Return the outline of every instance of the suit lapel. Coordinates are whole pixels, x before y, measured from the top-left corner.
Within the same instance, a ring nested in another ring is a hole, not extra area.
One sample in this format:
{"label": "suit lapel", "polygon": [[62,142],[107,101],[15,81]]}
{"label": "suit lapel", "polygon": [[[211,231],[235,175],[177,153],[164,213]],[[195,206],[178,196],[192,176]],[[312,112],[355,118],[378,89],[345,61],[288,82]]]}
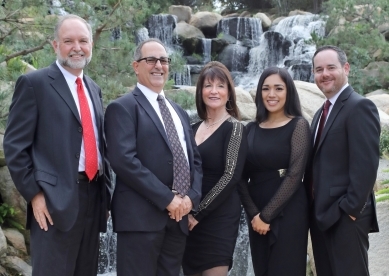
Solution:
{"label": "suit lapel", "polygon": [[325,139],[328,132],[335,120],[344,105],[344,100],[345,102],[353,91],[351,87],[352,86],[348,86],[339,96],[335,103],[334,107],[332,109],[326,122],[319,142],[318,149],[318,151],[322,144]]}
{"label": "suit lapel", "polygon": [[66,81],[63,75],[55,63],[54,63],[50,66],[49,70],[50,68],[48,75],[52,80],[50,83],[51,85],[60,96],[65,102],[68,106],[76,118],[80,123],[81,125],[80,117],[74,100],[70,90]]}
{"label": "suit lapel", "polygon": [[148,100],[140,90],[136,87],[132,93],[133,93],[134,97],[143,108],[149,116],[155,125],[162,136],[169,147],[170,149],[170,144],[166,135],[166,133],[163,125],[160,119]]}

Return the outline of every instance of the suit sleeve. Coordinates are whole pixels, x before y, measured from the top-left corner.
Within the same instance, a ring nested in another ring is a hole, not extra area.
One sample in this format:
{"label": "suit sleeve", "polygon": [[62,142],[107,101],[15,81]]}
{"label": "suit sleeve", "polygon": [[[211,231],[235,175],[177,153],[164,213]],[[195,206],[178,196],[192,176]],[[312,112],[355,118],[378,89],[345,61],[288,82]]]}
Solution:
{"label": "suit sleeve", "polygon": [[107,108],[105,115],[105,131],[107,147],[107,156],[110,164],[113,170],[120,179],[128,186],[147,199],[161,210],[165,209],[173,199],[174,195],[171,190],[160,181],[150,170],[143,166],[141,161],[137,157],[137,146],[136,128],[137,124],[135,120],[131,115],[128,109],[118,102],[112,102]]}
{"label": "suit sleeve", "polygon": [[342,197],[339,203],[340,208],[347,214],[358,218],[367,200],[373,189],[376,178],[379,160],[379,147],[380,125],[378,111],[374,103],[367,99],[362,99],[354,106],[347,120],[348,149],[349,171],[349,183],[346,195]]}
{"label": "suit sleeve", "polygon": [[35,138],[35,131],[38,115],[38,110],[35,95],[34,88],[31,83],[28,76],[23,75],[17,80],[10,108],[6,131],[4,138],[4,151],[7,165],[13,180],[16,187],[28,203],[41,189],[35,180],[33,172],[34,170],[34,165],[31,158],[33,142]]}

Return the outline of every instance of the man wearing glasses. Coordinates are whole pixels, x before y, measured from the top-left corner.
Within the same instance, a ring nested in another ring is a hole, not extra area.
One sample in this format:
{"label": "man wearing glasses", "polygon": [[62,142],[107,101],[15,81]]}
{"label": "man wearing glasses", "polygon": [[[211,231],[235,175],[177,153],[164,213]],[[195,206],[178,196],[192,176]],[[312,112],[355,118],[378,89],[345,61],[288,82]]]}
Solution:
{"label": "man wearing glasses", "polygon": [[170,59],[162,42],[156,39],[149,39],[140,43],[135,51],[133,65],[138,81],[136,89],[111,103],[107,108],[105,116],[105,129],[107,145],[107,156],[116,175],[116,185],[112,203],[112,213],[114,230],[117,234],[117,275],[147,276],[178,276],[188,231],[188,222],[187,215],[191,209],[197,208],[201,195],[201,182],[202,174],[200,157],[194,139],[188,116],[179,106],[165,98],[163,88],[168,78]]}

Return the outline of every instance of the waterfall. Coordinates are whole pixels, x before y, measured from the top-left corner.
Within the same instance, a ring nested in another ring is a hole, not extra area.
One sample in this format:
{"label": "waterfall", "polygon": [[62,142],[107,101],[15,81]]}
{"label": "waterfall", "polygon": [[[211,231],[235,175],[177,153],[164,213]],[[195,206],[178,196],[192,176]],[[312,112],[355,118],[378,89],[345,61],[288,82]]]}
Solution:
{"label": "waterfall", "polygon": [[143,27],[138,29],[137,29],[135,33],[135,37],[136,43],[137,45],[141,42],[149,38],[149,32],[147,28]]}
{"label": "waterfall", "polygon": [[314,31],[318,37],[323,37],[325,33],[325,22],[317,15],[297,15],[283,19],[273,28],[262,35],[259,42],[259,46],[251,48],[249,55],[248,75],[238,78],[237,85],[245,89],[250,89],[256,86],[260,76],[264,69],[270,66],[287,67],[294,80],[313,81],[311,65],[311,60],[316,49],[315,45],[310,44],[309,41],[312,37],[311,35]]}
{"label": "waterfall", "polygon": [[220,20],[217,26],[217,33],[218,35],[222,33],[233,36],[240,41],[250,41],[254,47],[260,43],[260,37],[263,33],[261,21],[259,18],[237,17],[232,17],[230,18],[224,18]]}
{"label": "waterfall", "polygon": [[173,31],[176,27],[177,23],[177,17],[173,15],[165,14],[159,14],[157,15],[152,15],[148,20],[146,26],[148,30],[150,37],[157,38],[161,40],[166,46],[171,47],[174,45],[177,40],[177,38]]}
{"label": "waterfall", "polygon": [[180,85],[191,86],[191,77],[190,70],[191,72],[190,65],[184,65],[184,71],[182,72],[175,73],[173,79],[174,77],[175,83],[176,85]]}
{"label": "waterfall", "polygon": [[205,64],[211,61],[211,44],[212,40],[211,39],[203,38],[202,37],[203,54],[203,63]]}

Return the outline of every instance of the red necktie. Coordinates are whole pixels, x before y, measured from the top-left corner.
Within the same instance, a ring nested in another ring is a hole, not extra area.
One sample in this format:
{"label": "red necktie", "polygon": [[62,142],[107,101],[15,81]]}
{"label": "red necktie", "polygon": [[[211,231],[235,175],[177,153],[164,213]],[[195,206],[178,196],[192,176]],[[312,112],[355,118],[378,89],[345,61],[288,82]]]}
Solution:
{"label": "red necktie", "polygon": [[83,135],[85,155],[85,173],[91,181],[95,176],[97,172],[98,168],[98,163],[96,142],[90,110],[83,86],[82,81],[79,77],[76,80],[77,88],[77,92],[79,101],[81,118],[81,122],[83,131]]}
{"label": "red necktie", "polygon": [[325,124],[331,102],[328,100],[327,100],[324,105],[322,114],[320,119],[319,126],[317,132],[315,141],[314,146],[313,153],[315,153],[319,144],[322,132],[323,129]]}

